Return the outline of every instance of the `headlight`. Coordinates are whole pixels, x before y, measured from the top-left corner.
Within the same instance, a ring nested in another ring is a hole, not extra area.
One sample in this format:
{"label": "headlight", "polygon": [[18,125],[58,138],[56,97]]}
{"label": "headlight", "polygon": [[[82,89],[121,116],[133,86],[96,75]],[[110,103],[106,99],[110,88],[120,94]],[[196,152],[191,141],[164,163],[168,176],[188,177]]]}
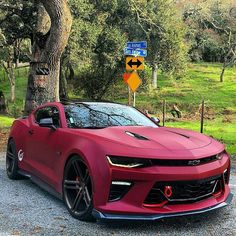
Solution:
{"label": "headlight", "polygon": [[221,160],[223,157],[225,153],[225,151],[222,152],[216,155],[216,159],[219,160]]}
{"label": "headlight", "polygon": [[107,159],[109,163],[113,166],[121,167],[132,168],[139,168],[144,167],[151,166],[151,164],[150,160],[146,159],[138,158],[125,157],[113,156],[107,156]]}

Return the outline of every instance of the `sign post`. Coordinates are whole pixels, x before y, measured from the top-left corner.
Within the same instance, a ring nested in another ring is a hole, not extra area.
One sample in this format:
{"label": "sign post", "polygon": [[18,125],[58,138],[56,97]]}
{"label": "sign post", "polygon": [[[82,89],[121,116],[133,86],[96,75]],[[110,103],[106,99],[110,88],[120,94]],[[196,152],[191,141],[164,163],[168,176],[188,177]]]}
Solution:
{"label": "sign post", "polygon": [[137,106],[136,105],[136,92],[134,92],[133,97],[133,107]]}
{"label": "sign post", "polygon": [[147,55],[147,42],[145,41],[141,41],[139,42],[127,42],[126,46],[124,50],[124,55],[126,55],[126,70],[128,71],[132,71],[132,73],[124,73],[123,78],[124,82],[128,85],[129,97],[128,102],[130,106],[131,103],[131,89],[133,93],[133,105],[135,108],[136,104],[136,90],[138,89],[142,82],[137,72],[137,71],[142,70],[144,70],[144,59]]}

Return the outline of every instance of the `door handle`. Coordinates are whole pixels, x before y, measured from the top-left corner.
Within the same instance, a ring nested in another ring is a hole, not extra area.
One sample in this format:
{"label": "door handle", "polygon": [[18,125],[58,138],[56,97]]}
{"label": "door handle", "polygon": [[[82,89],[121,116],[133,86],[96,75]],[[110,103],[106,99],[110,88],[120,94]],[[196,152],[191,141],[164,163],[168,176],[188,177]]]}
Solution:
{"label": "door handle", "polygon": [[35,134],[34,133],[34,130],[31,129],[27,132],[31,135]]}

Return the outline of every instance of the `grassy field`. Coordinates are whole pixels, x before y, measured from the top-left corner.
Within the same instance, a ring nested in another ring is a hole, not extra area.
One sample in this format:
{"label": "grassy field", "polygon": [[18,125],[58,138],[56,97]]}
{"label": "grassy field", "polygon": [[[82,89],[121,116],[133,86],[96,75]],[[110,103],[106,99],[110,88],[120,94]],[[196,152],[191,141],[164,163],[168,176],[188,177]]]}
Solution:
{"label": "grassy field", "polygon": [[[186,76],[182,79],[177,80],[160,74],[158,78],[158,89],[151,91],[143,91],[139,89],[136,95],[136,103],[138,107],[143,107],[158,108],[159,104],[161,104],[164,99],[167,101],[167,106],[170,104],[177,103],[179,107],[186,111],[193,111],[193,108],[198,108],[202,100],[205,99],[207,105],[212,108],[216,112],[220,112],[225,109],[229,110],[229,112],[236,113],[236,68],[227,68],[225,74],[225,80],[222,84],[219,80],[221,69],[221,64],[201,63],[203,64],[189,64]],[[114,88],[116,91],[118,86],[120,91],[124,92],[112,92],[112,98],[118,101],[127,102],[127,91],[126,86],[122,83],[118,83],[118,85]]]}
{"label": "grassy field", "polygon": [[[207,121],[204,126],[204,133],[210,136],[211,136],[225,144],[226,146],[227,151],[233,155],[235,155],[236,153],[236,144],[235,146],[236,140],[236,130],[235,123],[227,123],[222,124],[222,122],[218,119],[215,120]],[[200,131],[200,122],[192,120],[188,121],[167,122],[165,126],[179,127],[193,130],[198,131]]]}
{"label": "grassy field", "polygon": [[[228,151],[232,154],[236,154],[236,68],[227,68],[225,75],[225,80],[223,83],[219,82],[219,78],[221,70],[221,64],[200,63],[202,64],[189,64],[185,78],[178,80],[172,78],[165,75],[160,74],[158,78],[158,88],[155,90],[144,90],[141,86],[136,95],[136,104],[138,108],[142,110],[147,109],[151,113],[161,118],[162,116],[162,103],[165,98],[167,106],[167,119],[166,126],[170,126],[186,128],[199,131],[200,129],[200,121],[199,108],[203,98],[206,103],[206,107],[204,131],[207,134],[212,136],[225,143]],[[16,84],[16,100],[15,104],[9,103],[9,109],[12,116],[19,114],[22,109],[26,91],[27,80],[26,78],[27,70],[24,68],[16,72],[17,77]],[[106,99],[127,103],[127,88],[122,82],[118,82],[111,90],[105,98]],[[0,90],[3,90],[9,101],[10,96],[8,79],[3,80],[3,72],[0,71]],[[170,111],[172,108],[173,104],[177,104],[178,108],[182,111],[182,119],[173,119]],[[12,119],[5,116],[0,116],[0,128],[10,126]],[[122,81],[120,77],[118,81]]]}
{"label": "grassy field", "polygon": [[14,118],[2,115],[0,115],[0,129],[12,127],[11,126],[14,120]]}
{"label": "grassy field", "polygon": [[[9,102],[10,100],[10,88],[8,80],[3,70],[0,70],[0,91],[3,91],[6,98],[8,102],[8,110],[10,114],[12,117],[16,117],[20,115],[21,111],[23,110],[23,106],[26,93],[27,84],[27,80],[28,68],[26,67],[24,68],[22,68],[16,69],[15,73],[16,77],[16,83],[15,88],[16,92],[16,99],[14,104]],[[1,119],[0,121],[1,123]]]}

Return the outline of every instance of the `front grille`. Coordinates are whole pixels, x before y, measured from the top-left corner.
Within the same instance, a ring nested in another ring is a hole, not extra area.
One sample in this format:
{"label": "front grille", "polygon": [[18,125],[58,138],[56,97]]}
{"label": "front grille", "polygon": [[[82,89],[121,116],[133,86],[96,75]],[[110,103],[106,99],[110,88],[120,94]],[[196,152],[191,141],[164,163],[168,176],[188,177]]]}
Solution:
{"label": "front grille", "polygon": [[149,193],[147,197],[144,202],[144,204],[160,204],[165,201],[166,201],[166,197],[162,194],[160,190],[153,187],[151,191]]}
{"label": "front grille", "polygon": [[[223,179],[221,175],[216,176],[209,178],[200,180],[188,181],[184,181],[162,182],[157,182],[153,187],[146,198],[143,204],[157,204],[164,201],[164,199],[169,201],[168,202],[172,204],[187,203],[194,202],[208,198],[212,196],[216,193],[222,192],[223,188]],[[170,196],[167,197],[165,193],[165,188],[171,188],[172,192]]]}
{"label": "front grille", "polygon": [[193,160],[170,160],[152,159],[151,161],[153,165],[164,166],[193,166],[205,164],[212,162],[217,160],[217,159],[216,155],[212,155],[214,156],[211,156],[199,159]]}

